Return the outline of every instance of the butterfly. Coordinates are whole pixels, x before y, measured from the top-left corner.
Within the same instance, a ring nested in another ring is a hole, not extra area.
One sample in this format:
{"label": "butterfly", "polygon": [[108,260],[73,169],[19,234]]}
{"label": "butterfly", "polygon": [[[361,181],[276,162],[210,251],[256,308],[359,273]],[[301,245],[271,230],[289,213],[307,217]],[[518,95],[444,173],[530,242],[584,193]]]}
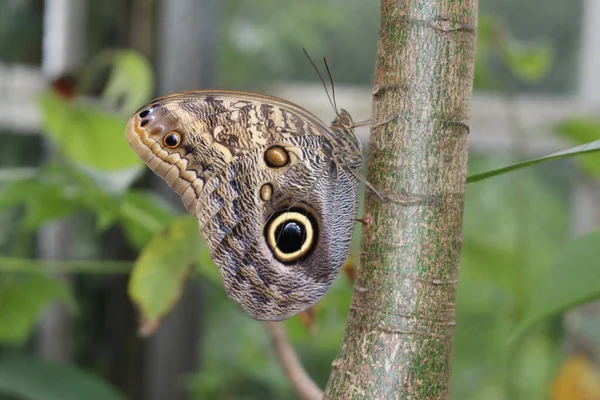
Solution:
{"label": "butterfly", "polygon": [[349,254],[359,204],[359,181],[363,181],[384,202],[384,197],[358,173],[363,162],[362,145],[353,128],[365,123],[355,123],[347,111],[337,109],[333,82],[327,61],[323,60],[331,82],[332,98],[328,94],[324,80],[305,49],[305,54],[322,81],[336,116],[329,126],[307,110],[284,99],[250,92],[219,90],[201,90],[181,92],[158,98],[141,107],[129,120],[126,127],[126,138],[138,156],[180,196],[187,210],[198,219],[200,232],[208,245],[212,259],[219,269],[227,295],[236,301],[255,319],[278,321],[294,315],[310,307],[326,293]]}

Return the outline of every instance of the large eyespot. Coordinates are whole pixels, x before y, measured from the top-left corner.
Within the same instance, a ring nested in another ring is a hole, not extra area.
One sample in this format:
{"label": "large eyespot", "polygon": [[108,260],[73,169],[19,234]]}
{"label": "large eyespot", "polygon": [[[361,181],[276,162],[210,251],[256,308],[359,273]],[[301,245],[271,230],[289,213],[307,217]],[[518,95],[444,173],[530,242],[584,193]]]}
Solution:
{"label": "large eyespot", "polygon": [[265,151],[264,156],[265,163],[272,168],[280,168],[285,166],[289,163],[290,159],[288,152],[282,147],[278,146],[272,146]]}
{"label": "large eyespot", "polygon": [[176,148],[180,145],[181,141],[181,136],[178,132],[174,131],[172,131],[163,137],[163,144],[167,147],[172,149]]}
{"label": "large eyespot", "polygon": [[314,218],[308,211],[298,208],[287,211],[281,211],[274,216],[269,222],[266,227],[265,232],[267,243],[274,255],[276,259],[285,264],[292,263],[304,258],[310,254],[316,245],[318,237],[318,227]]}

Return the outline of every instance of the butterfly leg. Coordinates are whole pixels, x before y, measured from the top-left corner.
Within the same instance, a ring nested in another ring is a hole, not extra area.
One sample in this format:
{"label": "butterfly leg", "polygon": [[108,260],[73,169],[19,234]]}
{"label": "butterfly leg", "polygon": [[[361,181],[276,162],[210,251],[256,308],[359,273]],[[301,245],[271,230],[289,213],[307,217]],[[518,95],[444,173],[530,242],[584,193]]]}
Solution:
{"label": "butterfly leg", "polygon": [[386,120],[373,124],[371,128],[376,128],[381,126],[386,125],[398,119],[399,115],[394,115],[394,116]]}
{"label": "butterfly leg", "polygon": [[371,120],[370,118],[366,120],[353,123],[352,128],[360,127],[365,126],[371,126],[371,128],[376,128],[380,126],[385,125],[394,121],[400,116],[396,115],[386,120],[373,124],[372,125]]}
{"label": "butterfly leg", "polygon": [[381,201],[385,203],[387,200],[387,198],[365,178],[356,170],[352,168],[348,168],[347,170],[351,173],[360,181],[364,182],[367,187],[375,194],[378,196]]}

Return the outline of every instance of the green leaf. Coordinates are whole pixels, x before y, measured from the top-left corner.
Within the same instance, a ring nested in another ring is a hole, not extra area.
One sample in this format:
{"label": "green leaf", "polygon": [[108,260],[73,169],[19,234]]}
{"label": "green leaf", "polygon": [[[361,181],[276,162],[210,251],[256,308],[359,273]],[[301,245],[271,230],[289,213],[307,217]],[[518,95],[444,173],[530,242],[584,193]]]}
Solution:
{"label": "green leaf", "polygon": [[526,314],[525,324],[530,324],[547,318],[590,301],[600,298],[600,274],[598,268],[598,260],[600,260],[600,231],[595,231],[578,238],[566,245],[549,268],[545,277],[541,279],[539,286],[533,289],[530,305]]}
{"label": "green leaf", "polygon": [[596,152],[600,150],[600,140],[596,140],[596,141],[561,151],[545,156],[517,163],[500,168],[472,175],[467,178],[467,183],[477,182],[494,176],[503,174],[544,162],[568,158],[584,154]]}
{"label": "green leaf", "polygon": [[199,235],[197,220],[190,216],[176,218],[166,231],[154,237],[143,250],[136,262],[131,277],[128,290],[131,297],[139,309],[141,316],[141,323],[140,332],[144,335],[152,333],[162,319],[172,308],[180,297],[183,284],[191,266],[200,256],[203,245]]}
{"label": "green leaf", "polygon": [[0,285],[0,342],[15,344],[21,344],[29,337],[38,316],[44,307],[50,302],[56,300],[66,301],[74,309],[75,303],[71,296],[69,291],[65,284],[56,279],[51,278],[41,273],[34,273],[22,276],[10,281],[4,280]]}
{"label": "green leaf", "polygon": [[[600,122],[589,118],[576,117],[572,118],[569,118],[563,121],[555,127],[556,132],[560,135],[569,139],[579,144],[587,143],[600,138]],[[600,158],[595,155],[586,155],[577,158],[576,162],[587,172],[594,177],[600,178]]]}
{"label": "green leaf", "polygon": [[149,192],[138,190],[129,190],[123,197],[119,206],[118,217],[119,222],[123,225],[128,238],[137,248],[141,248],[147,245],[152,238],[164,230],[173,219],[175,214],[169,205],[159,199]]}
{"label": "green leaf", "polygon": [[[117,218],[119,203],[117,194],[111,191],[108,187],[111,184],[104,182],[97,177],[100,175],[108,175],[110,174],[100,172],[96,174],[91,174],[75,169],[62,166],[51,166],[46,173],[37,179],[41,182],[50,182],[59,186],[62,190],[63,201],[75,203],[79,207],[84,208],[94,213],[97,221],[97,226],[99,230],[103,230],[109,227]],[[41,197],[33,200],[39,202]],[[128,170],[120,170],[120,172],[124,172]]]}
{"label": "green leaf", "polygon": [[503,47],[503,57],[507,65],[516,76],[525,82],[534,83],[539,81],[547,75],[552,65],[553,57],[552,47],[546,44],[526,44],[521,42],[511,41],[507,41]]}
{"label": "green leaf", "polygon": [[151,67],[147,60],[140,54],[136,52],[123,50],[110,53],[113,58],[113,67],[111,76],[103,94],[105,98],[116,103],[121,102],[123,111],[128,114],[132,114],[143,104],[148,101],[153,91],[153,75]]}
{"label": "green leaf", "polygon": [[113,171],[100,170],[81,166],[77,172],[81,172],[99,188],[107,194],[117,196],[125,192],[137,179],[145,171],[141,164],[130,168]]}
{"label": "green leaf", "polygon": [[553,63],[553,50],[551,46],[545,43],[522,42],[514,40],[506,30],[504,26],[498,19],[488,15],[480,15],[478,22],[476,58],[474,78],[474,87],[501,90],[503,84],[495,75],[489,64],[495,58],[500,57],[501,60],[514,75],[521,80],[528,83],[536,83],[545,77],[549,72]]}
{"label": "green leaf", "polygon": [[556,132],[563,136],[575,141],[580,144],[591,142],[600,138],[600,121],[589,118],[581,117],[572,117],[564,120],[555,127]]}
{"label": "green leaf", "polygon": [[141,161],[128,145],[124,137],[124,130],[126,122],[124,118],[85,101],[80,99],[70,101],[62,98],[51,92],[46,92],[40,96],[39,100],[42,116],[42,124],[46,133],[67,157],[71,161],[82,165],[86,167],[109,171],[124,169],[138,165]]}
{"label": "green leaf", "polygon": [[488,15],[480,15],[478,19],[475,68],[474,75],[474,87],[480,89],[497,89],[500,83],[490,67],[489,58],[497,46],[497,40],[499,28],[498,20]]}
{"label": "green leaf", "polygon": [[25,206],[26,215],[23,225],[25,229],[32,230],[49,221],[62,218],[72,214],[77,211],[86,208],[95,213],[99,223],[99,228],[106,228],[115,220],[118,209],[118,203],[115,198],[107,193],[84,173],[62,166],[50,165],[38,171],[35,179],[13,182],[3,187],[0,191],[0,209],[21,205]]}
{"label": "green leaf", "polygon": [[75,200],[66,196],[67,188],[57,184],[56,182],[36,180],[29,180],[14,182],[7,185],[0,190],[0,209],[4,209],[15,206],[24,205],[26,213],[23,225],[24,229],[32,230],[49,221],[64,217],[72,213],[82,206],[82,205]]}
{"label": "green leaf", "polygon": [[98,377],[82,370],[69,366],[23,357],[0,357],[0,393],[28,400],[125,400],[125,397]]}

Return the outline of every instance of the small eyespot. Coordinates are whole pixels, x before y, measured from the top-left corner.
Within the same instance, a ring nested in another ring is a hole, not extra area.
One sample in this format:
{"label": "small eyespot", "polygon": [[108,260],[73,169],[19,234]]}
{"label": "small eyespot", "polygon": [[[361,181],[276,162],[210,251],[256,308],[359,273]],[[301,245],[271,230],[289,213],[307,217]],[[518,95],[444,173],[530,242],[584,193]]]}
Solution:
{"label": "small eyespot", "polygon": [[314,248],[317,242],[318,228],[314,219],[306,210],[299,209],[295,210],[281,212],[267,224],[265,233],[268,245],[276,259],[285,264],[292,263],[297,261],[307,256]]}
{"label": "small eyespot", "polygon": [[181,143],[181,136],[178,132],[174,131],[171,132],[164,136],[163,141],[164,145],[169,148],[173,149],[178,147]]}
{"label": "small eyespot", "polygon": [[264,158],[265,162],[269,167],[274,168],[280,168],[285,166],[289,163],[290,159],[287,151],[283,148],[279,146],[274,146],[269,148],[265,151]]}
{"label": "small eyespot", "polygon": [[266,183],[260,187],[260,197],[263,201],[267,201],[271,199],[273,192],[273,185],[270,183]]}
{"label": "small eyespot", "polygon": [[145,110],[140,113],[139,112],[139,117],[142,118],[144,118],[151,112],[147,109]]}

